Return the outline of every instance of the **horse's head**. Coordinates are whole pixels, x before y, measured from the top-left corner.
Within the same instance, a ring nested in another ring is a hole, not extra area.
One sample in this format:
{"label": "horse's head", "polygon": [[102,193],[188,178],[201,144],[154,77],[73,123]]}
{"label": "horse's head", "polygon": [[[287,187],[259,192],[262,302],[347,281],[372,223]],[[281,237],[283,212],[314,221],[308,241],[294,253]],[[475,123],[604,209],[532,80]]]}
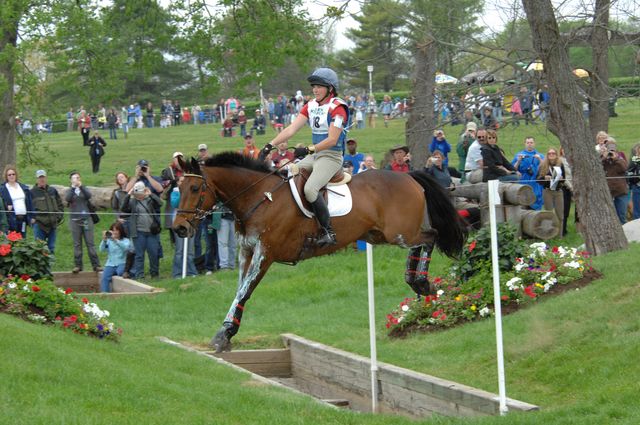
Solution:
{"label": "horse's head", "polygon": [[194,236],[200,221],[206,217],[208,211],[212,209],[216,201],[215,189],[211,186],[207,184],[206,178],[202,175],[200,168],[196,160],[193,157],[190,164],[185,162],[179,157],[179,164],[185,172],[183,180],[180,187],[180,201],[176,216],[173,222],[173,228],[177,235],[182,238]]}

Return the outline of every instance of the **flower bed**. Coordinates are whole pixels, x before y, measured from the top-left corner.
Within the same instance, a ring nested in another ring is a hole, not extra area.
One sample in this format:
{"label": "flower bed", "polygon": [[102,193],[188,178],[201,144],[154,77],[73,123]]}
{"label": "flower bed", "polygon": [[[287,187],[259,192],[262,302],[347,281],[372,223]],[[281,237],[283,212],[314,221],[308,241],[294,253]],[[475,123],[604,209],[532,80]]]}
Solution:
{"label": "flower bed", "polygon": [[[414,329],[432,330],[450,327],[461,323],[489,317],[493,314],[493,283],[490,261],[479,261],[476,265],[474,273],[465,281],[458,273],[460,267],[454,267],[451,276],[444,278],[435,278],[432,283],[437,290],[436,294],[419,298],[407,298],[401,302],[398,308],[387,315],[387,326],[391,335],[400,336]],[[547,293],[560,291],[562,287],[581,280],[588,281],[600,276],[593,270],[588,253],[573,248],[561,247],[550,247],[542,242],[530,244],[524,251],[524,256],[513,259],[512,266],[501,273],[501,299],[507,313],[536,300]],[[474,239],[468,245],[471,252],[477,246],[478,241]]]}
{"label": "flower bed", "polygon": [[122,333],[122,329],[116,329],[113,323],[109,321],[109,312],[101,309],[94,303],[89,302],[87,298],[78,299],[71,289],[63,290],[57,287],[50,280],[39,280],[35,281],[26,274],[19,277],[11,276],[0,281],[0,312],[16,315],[24,319],[35,323],[48,324],[70,330],[76,333],[104,339],[117,340]]}

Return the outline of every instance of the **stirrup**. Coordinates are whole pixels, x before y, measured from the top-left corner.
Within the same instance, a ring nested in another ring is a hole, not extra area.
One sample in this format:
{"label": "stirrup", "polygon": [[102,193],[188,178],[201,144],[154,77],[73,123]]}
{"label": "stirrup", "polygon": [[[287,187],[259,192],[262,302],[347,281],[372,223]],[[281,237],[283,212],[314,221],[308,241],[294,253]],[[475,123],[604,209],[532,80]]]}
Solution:
{"label": "stirrup", "polygon": [[323,229],[323,234],[317,239],[316,243],[318,247],[322,247],[329,246],[337,244],[335,232],[332,231],[334,230],[329,230]]}

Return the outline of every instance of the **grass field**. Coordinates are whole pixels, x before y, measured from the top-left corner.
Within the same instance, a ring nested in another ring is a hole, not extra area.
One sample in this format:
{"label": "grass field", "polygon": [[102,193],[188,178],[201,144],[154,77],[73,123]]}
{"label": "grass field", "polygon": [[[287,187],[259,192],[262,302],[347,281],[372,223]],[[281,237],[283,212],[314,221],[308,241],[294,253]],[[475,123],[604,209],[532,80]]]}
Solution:
{"label": "grass field", "polygon": [[[111,344],[20,321],[13,317],[0,315],[0,356],[4,361],[0,381],[3,406],[0,424],[414,424],[403,418],[352,413],[325,408],[307,398],[249,381],[247,376],[157,341],[158,335],[204,347],[219,326],[235,293],[237,275],[227,271],[185,280],[162,279],[153,283],[168,290],[153,297],[93,298],[110,311],[112,318],[125,332],[120,343]],[[640,282],[634,266],[640,247],[634,243],[628,250],[595,258],[594,264],[605,276],[585,288],[551,298],[504,318],[507,395],[542,406],[539,413],[510,414],[506,417],[466,419],[436,418],[419,423],[455,424],[640,424],[640,406],[636,400],[640,389],[640,323],[636,318],[640,299]],[[368,345],[365,254],[346,250],[335,255],[309,260],[294,266],[274,265],[247,305],[242,328],[234,340],[235,348],[278,347],[280,334],[288,332],[366,356]],[[379,360],[492,391],[497,392],[493,322],[487,320],[436,333],[411,335],[401,340],[386,337],[383,317],[412,291],[403,283],[404,250],[383,246],[374,249]],[[66,184],[68,171],[79,169],[88,185],[108,185],[119,168],[131,171],[140,157],[151,161],[152,171],[163,168],[175,150],[193,154],[198,143],[206,142],[213,151],[240,148],[240,138],[229,141],[214,134],[219,127],[195,127],[133,131],[127,141],[110,142],[99,175],[91,175],[89,158],[78,134],[51,135],[50,143],[58,155],[49,168],[52,183]],[[362,152],[373,152],[378,160],[388,147],[403,140],[403,121],[393,121],[391,127],[353,131]],[[639,100],[619,102],[620,117],[611,121],[611,131],[626,152],[637,140],[633,129],[640,113]],[[541,149],[557,142],[539,126],[525,128],[501,130],[501,143],[510,155],[519,149],[527,130],[537,138]],[[65,229],[59,239],[56,269],[68,269],[71,263],[71,244]],[[450,263],[437,254],[431,267],[434,274],[446,273]],[[162,277],[169,276],[170,251],[162,262]],[[35,168],[26,168],[20,180],[30,183]],[[573,233],[563,243],[577,245],[581,240]],[[257,144],[269,141],[264,135]]]}

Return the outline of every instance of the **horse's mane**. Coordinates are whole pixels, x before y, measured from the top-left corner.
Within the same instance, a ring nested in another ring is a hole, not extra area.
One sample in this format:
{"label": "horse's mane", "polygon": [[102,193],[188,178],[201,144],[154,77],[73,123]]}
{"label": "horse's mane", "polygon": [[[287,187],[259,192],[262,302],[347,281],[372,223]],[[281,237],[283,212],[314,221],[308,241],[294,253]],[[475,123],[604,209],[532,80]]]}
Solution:
{"label": "horse's mane", "polygon": [[227,151],[229,152],[224,152],[211,156],[205,161],[204,165],[210,167],[238,167],[265,173],[269,173],[273,171],[265,162],[254,159],[235,152]]}

